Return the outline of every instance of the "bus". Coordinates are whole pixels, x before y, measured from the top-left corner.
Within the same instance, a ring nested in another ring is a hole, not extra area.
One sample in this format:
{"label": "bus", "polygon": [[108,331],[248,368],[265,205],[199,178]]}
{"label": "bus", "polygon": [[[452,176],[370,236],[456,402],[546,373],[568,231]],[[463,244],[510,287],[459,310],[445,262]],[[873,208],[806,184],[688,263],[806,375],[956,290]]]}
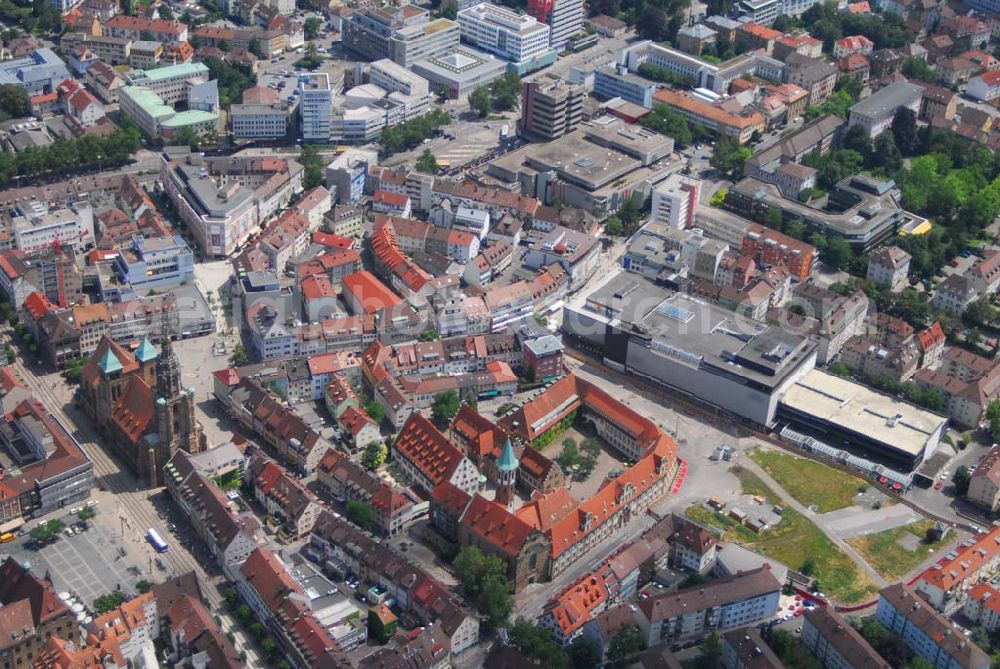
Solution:
{"label": "bus", "polygon": [[155,529],[151,528],[147,529],[146,537],[147,541],[151,544],[158,553],[164,553],[168,551],[168,545],[162,538]]}

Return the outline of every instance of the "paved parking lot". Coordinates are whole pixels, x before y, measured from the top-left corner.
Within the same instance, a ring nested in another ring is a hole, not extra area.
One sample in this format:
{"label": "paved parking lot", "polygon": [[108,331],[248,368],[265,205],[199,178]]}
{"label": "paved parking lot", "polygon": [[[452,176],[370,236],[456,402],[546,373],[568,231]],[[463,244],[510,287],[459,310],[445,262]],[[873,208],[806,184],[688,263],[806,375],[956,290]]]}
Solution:
{"label": "paved parking lot", "polygon": [[118,552],[123,540],[106,529],[92,523],[89,529],[72,537],[62,534],[59,539],[39,551],[26,548],[29,537],[22,537],[4,547],[6,553],[22,562],[27,561],[31,563],[33,571],[40,575],[49,574],[57,592],[67,591],[79,597],[88,607],[98,597],[112,592],[118,588],[130,595],[135,593],[134,584],[144,576],[136,565],[131,572],[128,558],[118,558]]}

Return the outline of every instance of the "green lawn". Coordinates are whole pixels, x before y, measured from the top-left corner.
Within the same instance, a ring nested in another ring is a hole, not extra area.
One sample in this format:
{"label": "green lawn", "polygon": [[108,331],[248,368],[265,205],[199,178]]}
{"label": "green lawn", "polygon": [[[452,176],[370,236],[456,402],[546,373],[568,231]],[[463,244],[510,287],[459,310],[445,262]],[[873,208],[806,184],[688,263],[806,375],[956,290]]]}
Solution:
{"label": "green lawn", "polygon": [[815,461],[790,455],[779,451],[755,449],[748,454],[758,464],[781,486],[796,500],[806,506],[815,505],[817,512],[825,513],[853,505],[852,497],[859,492],[859,487],[866,484],[864,480]]}
{"label": "green lawn", "polygon": [[[935,553],[953,540],[954,536],[949,534],[945,540],[932,543],[925,543],[926,530],[935,524],[931,520],[925,519],[908,525],[876,533],[852,538],[847,540],[865,559],[869,564],[885,578],[890,581],[898,580],[927,560]],[[911,534],[919,538],[921,542],[914,551],[909,551],[897,542],[906,534]]]}
{"label": "green lawn", "polygon": [[[697,504],[686,509],[686,515],[696,522],[723,530],[723,539],[745,546],[797,570],[810,558],[816,565],[815,576],[822,590],[837,601],[851,604],[861,601],[878,590],[859,569],[857,565],[805,517],[788,508],[784,510],[781,523],[765,532],[757,534],[723,514],[716,512],[701,504]],[[762,495],[772,504],[778,502],[778,498],[757,476],[735,466],[732,471],[740,478],[744,492],[753,495]]]}

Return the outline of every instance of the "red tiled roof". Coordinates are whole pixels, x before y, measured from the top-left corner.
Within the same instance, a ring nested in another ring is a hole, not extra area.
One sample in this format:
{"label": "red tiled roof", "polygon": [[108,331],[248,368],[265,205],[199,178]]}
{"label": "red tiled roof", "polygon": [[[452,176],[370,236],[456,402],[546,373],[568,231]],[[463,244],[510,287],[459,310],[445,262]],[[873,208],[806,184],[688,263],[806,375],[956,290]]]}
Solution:
{"label": "red tiled roof", "polygon": [[462,452],[443,435],[429,420],[419,413],[414,413],[406,421],[392,447],[394,452],[405,458],[424,474],[431,483],[432,488],[448,480],[464,458]]}
{"label": "red tiled roof", "polygon": [[314,274],[303,279],[301,283],[301,291],[304,299],[309,300],[323,298],[336,298],[336,292],[329,278],[323,274]]}
{"label": "red tiled roof", "polygon": [[931,326],[918,332],[917,335],[922,350],[925,351],[945,341],[945,336],[939,322],[935,321]]}
{"label": "red tiled roof", "polygon": [[462,517],[462,526],[482,540],[489,543],[508,556],[514,557],[519,554],[528,538],[536,529],[509,511],[503,506],[476,493]]}
{"label": "red tiled roof", "polygon": [[375,192],[373,195],[373,202],[376,204],[383,204],[403,209],[410,199],[405,195],[381,190]]}
{"label": "red tiled roof", "polygon": [[950,559],[946,556],[921,575],[920,580],[943,590],[948,591],[960,584],[971,575],[975,573],[987,562],[991,561],[1000,551],[1000,527],[994,527],[990,532],[982,536],[977,540],[968,540],[955,548],[949,555],[954,554],[956,558]]}
{"label": "red tiled roof", "polygon": [[365,313],[370,314],[402,304],[402,300],[370,272],[362,271],[344,277],[342,281],[344,294],[353,295],[356,301],[360,303]]}
{"label": "red tiled roof", "polygon": [[609,599],[607,585],[602,575],[597,573],[585,575],[558,596],[547,613],[553,616],[564,637],[569,638],[588,621],[593,613],[605,607]]}

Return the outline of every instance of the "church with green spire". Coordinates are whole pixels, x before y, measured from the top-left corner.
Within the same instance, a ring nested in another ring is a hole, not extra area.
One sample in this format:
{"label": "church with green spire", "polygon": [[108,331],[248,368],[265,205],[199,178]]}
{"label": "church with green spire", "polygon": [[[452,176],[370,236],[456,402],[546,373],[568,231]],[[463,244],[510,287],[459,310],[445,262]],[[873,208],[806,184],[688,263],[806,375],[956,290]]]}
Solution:
{"label": "church with green spire", "polygon": [[151,485],[158,485],[162,479],[162,468],[178,448],[194,453],[204,450],[206,444],[203,430],[195,415],[193,389],[184,389],[181,384],[180,364],[169,339],[165,339],[160,351],[146,335],[133,350],[127,349],[106,335],[82,371],[80,394],[83,408],[107,438],[107,442],[135,473]]}

